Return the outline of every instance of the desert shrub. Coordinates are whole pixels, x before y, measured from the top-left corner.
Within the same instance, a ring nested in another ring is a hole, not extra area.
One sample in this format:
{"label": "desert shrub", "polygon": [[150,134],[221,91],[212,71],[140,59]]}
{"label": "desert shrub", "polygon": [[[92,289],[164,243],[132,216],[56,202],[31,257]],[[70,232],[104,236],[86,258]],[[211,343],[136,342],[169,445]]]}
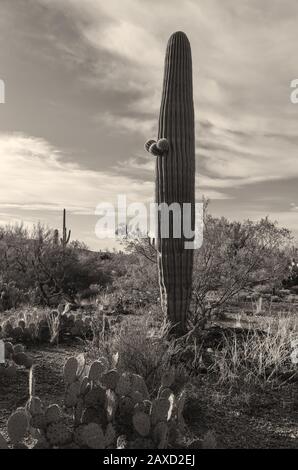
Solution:
{"label": "desert shrub", "polygon": [[129,287],[131,283],[131,279],[124,278],[115,281],[108,290],[105,290],[96,297],[97,308],[105,314],[108,315],[119,315],[142,314],[144,307],[150,306],[154,308],[158,301],[157,292],[153,301],[153,295],[154,289],[151,289],[149,285],[145,291],[134,287]]}
{"label": "desert shrub", "polygon": [[283,281],[283,286],[287,288],[295,288],[296,287],[298,291],[298,272],[297,251],[297,247],[292,247],[289,251],[288,256],[291,260],[288,265],[288,276]]}
{"label": "desert shrub", "polygon": [[96,299],[101,293],[103,289],[103,286],[99,284],[91,284],[90,286],[84,289],[80,290],[78,294],[77,295],[78,300],[82,303],[84,303],[84,301],[96,301]]}
{"label": "desert shrub", "polygon": [[27,297],[22,290],[17,287],[15,282],[12,281],[8,282],[4,282],[0,280],[0,311],[3,311],[15,308],[27,299]]}
{"label": "desert shrub", "polygon": [[[104,288],[100,288],[96,297],[96,303],[99,309],[107,315],[123,315],[141,313],[143,308],[150,306],[154,308],[159,302],[159,288],[156,262],[155,257],[149,261],[148,257],[141,256],[138,241],[125,240],[125,253],[113,253],[106,267],[110,273],[113,281]],[[140,239],[140,243],[149,246],[148,240]]]}
{"label": "desert shrub", "polygon": [[192,308],[192,322],[200,327],[204,327],[211,315],[220,315],[227,304],[240,292],[246,289],[251,289],[255,286],[262,285],[267,289],[281,284],[287,269],[287,258],[285,249],[291,241],[290,232],[286,229],[278,227],[276,223],[266,218],[258,222],[246,221],[242,223],[236,222],[230,222],[224,218],[214,218],[205,209],[204,218],[204,234],[202,247],[195,251],[193,288],[194,292]]}
{"label": "desert shrub", "polygon": [[97,296],[96,301],[97,307],[99,311],[108,316],[113,315],[126,315],[135,313],[135,299],[132,298],[131,294],[124,290],[120,288],[119,290],[115,289],[115,284],[114,282],[111,292],[107,291],[102,293]]}
{"label": "desert shrub", "polygon": [[[56,305],[63,299],[73,301],[77,293],[87,288],[92,284],[99,284],[104,286],[111,282],[111,276],[100,257],[94,255],[83,247],[77,241],[65,246],[53,244],[53,232],[39,224],[30,232],[21,226],[2,228],[0,232],[0,267],[2,290],[0,306],[3,310],[15,307],[26,300],[32,304],[39,305]],[[14,292],[10,295],[13,288]]]}
{"label": "desert shrub", "polygon": [[144,307],[142,306],[156,304],[159,300],[159,289],[156,256],[156,252],[154,247],[150,242],[149,238],[136,238],[125,240],[125,246],[128,254],[125,273],[121,277],[117,277],[114,282],[113,285],[116,292],[121,292],[122,296],[128,299],[129,298],[131,303],[137,308]]}
{"label": "desert shrub", "polygon": [[[190,319],[191,327],[203,328],[208,320],[213,315],[221,315],[225,306],[241,291],[246,291],[250,292],[257,287],[272,293],[273,287],[280,286],[288,268],[288,257],[287,250],[291,242],[291,235],[287,229],[278,227],[277,223],[271,221],[267,218],[254,222],[248,220],[242,223],[236,222],[230,222],[224,218],[215,218],[209,214],[205,203],[204,216],[203,246],[195,251],[194,262],[193,289],[193,298]],[[136,232],[129,238],[123,240],[124,248],[136,258],[132,265],[134,269],[128,269],[125,278],[125,284],[129,287],[129,280],[133,281],[133,287],[138,288],[140,292],[145,292],[150,285],[151,295],[150,302],[157,302],[159,298],[159,292],[155,245],[149,237],[143,237]]]}

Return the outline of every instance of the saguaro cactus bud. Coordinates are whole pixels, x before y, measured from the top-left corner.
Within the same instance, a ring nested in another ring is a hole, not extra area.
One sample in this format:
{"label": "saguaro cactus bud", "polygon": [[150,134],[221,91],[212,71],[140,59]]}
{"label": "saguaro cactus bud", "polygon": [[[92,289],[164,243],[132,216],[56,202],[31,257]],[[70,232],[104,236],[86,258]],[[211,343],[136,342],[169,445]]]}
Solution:
{"label": "saguaro cactus bud", "polygon": [[[164,220],[161,209],[158,214],[158,224],[157,243],[160,287],[161,291],[162,307],[171,323],[175,325],[177,334],[185,331],[188,312],[191,298],[193,262],[193,250],[185,247],[186,238],[183,234],[185,225],[189,225],[188,230],[194,230],[195,216],[195,140],[191,50],[189,40],[183,32],[176,32],[170,38],[167,46],[162,97],[159,120],[158,140],[155,144],[151,139],[144,147],[151,153],[157,156],[156,165],[156,201],[159,205],[166,202],[168,209],[173,204],[180,209],[181,217],[177,220],[174,215],[169,221],[169,237],[164,237],[162,232]],[[177,223],[181,232],[180,238],[175,235],[173,228],[177,229]],[[190,210],[187,215],[184,209],[187,202]]]}

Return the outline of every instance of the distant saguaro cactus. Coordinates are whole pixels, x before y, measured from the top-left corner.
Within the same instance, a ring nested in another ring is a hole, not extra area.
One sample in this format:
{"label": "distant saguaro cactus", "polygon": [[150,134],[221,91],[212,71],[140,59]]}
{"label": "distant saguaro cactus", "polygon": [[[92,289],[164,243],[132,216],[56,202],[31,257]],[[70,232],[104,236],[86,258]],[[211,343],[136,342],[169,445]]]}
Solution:
{"label": "distant saguaro cactus", "polygon": [[[63,248],[67,247],[66,246],[69,242],[71,234],[71,230],[67,231],[69,232],[67,234],[66,221],[66,209],[63,209],[63,222],[62,233],[62,237],[60,237],[60,242]],[[55,229],[53,233],[53,245],[58,246],[59,244],[59,230],[57,229]]]}
{"label": "distant saguaro cactus", "polygon": [[66,221],[66,209],[63,209],[63,230],[62,234],[61,243],[63,247],[64,249],[70,240],[71,230],[67,231],[69,232],[67,234]]}
{"label": "distant saguaro cactus", "polygon": [[[174,205],[181,209],[180,227],[182,236],[175,238],[173,230],[175,222],[174,218],[170,219],[169,232],[169,237],[163,237],[163,221],[162,210],[158,211],[158,220],[157,243],[159,275],[162,303],[162,307],[168,318],[178,334],[183,333],[186,329],[188,312],[191,298],[192,286],[193,258],[193,249],[186,249],[185,244],[186,237],[183,236],[183,230],[187,217],[193,231],[194,230],[195,216],[195,140],[191,50],[189,40],[183,32],[176,32],[170,38],[167,46],[162,97],[159,120],[158,140],[149,140],[145,145],[146,150],[157,157],[156,166],[156,201],[159,205],[166,202],[167,207]],[[187,202],[191,210],[190,214],[186,214],[182,207]]]}

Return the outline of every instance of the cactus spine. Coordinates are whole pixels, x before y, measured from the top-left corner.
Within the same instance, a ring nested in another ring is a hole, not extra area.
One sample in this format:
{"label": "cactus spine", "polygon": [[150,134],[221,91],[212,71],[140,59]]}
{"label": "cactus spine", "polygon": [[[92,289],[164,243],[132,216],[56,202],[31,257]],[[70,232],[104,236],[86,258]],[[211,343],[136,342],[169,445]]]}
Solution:
{"label": "cactus spine", "polygon": [[[181,234],[183,234],[184,220],[186,216],[182,209],[184,203],[190,203],[191,211],[191,229],[194,230],[195,196],[195,140],[191,50],[189,40],[183,32],[176,32],[170,37],[167,47],[165,62],[164,79],[159,121],[158,139],[157,143],[151,140],[145,144],[145,148],[156,157],[156,201],[158,205],[162,203],[179,205],[181,212]],[[193,262],[193,249],[186,249],[183,235],[178,238],[174,238],[173,229],[173,220],[170,219],[170,234],[168,238],[162,237],[162,222],[161,213],[159,209],[158,216],[157,246],[158,254],[159,276],[162,304],[162,308],[178,334],[183,333],[186,329],[187,316],[191,298]]]}

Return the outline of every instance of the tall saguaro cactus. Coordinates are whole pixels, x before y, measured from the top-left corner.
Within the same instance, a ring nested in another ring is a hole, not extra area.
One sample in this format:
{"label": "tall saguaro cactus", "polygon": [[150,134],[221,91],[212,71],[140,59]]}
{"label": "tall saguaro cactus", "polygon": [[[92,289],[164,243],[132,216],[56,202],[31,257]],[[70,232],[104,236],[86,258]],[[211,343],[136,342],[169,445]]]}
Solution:
{"label": "tall saguaro cactus", "polygon": [[181,227],[182,236],[175,238],[173,231],[175,223],[174,218],[170,219],[170,234],[168,238],[163,237],[162,233],[164,220],[160,210],[158,214],[157,249],[158,253],[159,278],[163,310],[178,333],[182,333],[186,330],[187,316],[191,299],[193,262],[193,249],[186,249],[183,231],[187,216],[183,210],[184,204],[188,203],[191,210],[191,229],[194,230],[195,206],[195,139],[191,48],[187,36],[182,32],[176,32],[170,38],[167,46],[162,97],[159,120],[158,141],[150,140],[145,144],[145,148],[151,153],[157,157],[156,166],[156,201],[159,205],[165,203],[169,206],[178,204],[181,211]]}

